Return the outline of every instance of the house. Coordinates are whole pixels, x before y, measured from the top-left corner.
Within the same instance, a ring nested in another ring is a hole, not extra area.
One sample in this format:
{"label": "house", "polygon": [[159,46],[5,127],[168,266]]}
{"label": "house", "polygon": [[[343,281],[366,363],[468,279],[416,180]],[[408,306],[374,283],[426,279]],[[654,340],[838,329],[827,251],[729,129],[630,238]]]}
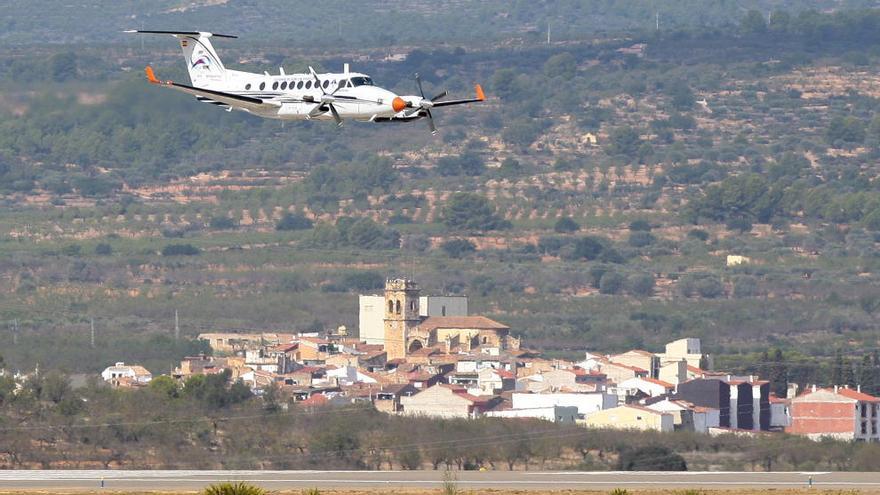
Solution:
{"label": "house", "polygon": [[653,353],[642,350],[631,350],[624,353],[615,355],[610,355],[607,359],[614,363],[623,364],[649,371],[649,377],[654,378],[659,378],[660,361],[659,357]]}
{"label": "house", "polygon": [[727,255],[726,260],[726,267],[731,267],[748,264],[752,261],[749,257],[740,255]]}
{"label": "house", "polygon": [[828,437],[844,440],[866,441],[873,442],[880,441],[880,429],[878,429],[878,409],[880,409],[880,399],[857,390],[836,386],[832,388],[813,389],[791,400],[790,408],[791,416],[791,426],[785,429],[787,433],[803,435],[815,440]]}
{"label": "house", "polygon": [[592,370],[606,375],[607,379],[612,382],[618,384],[630,379],[638,377],[649,377],[649,371],[642,368],[619,363],[615,363],[605,359],[601,359],[597,361],[597,366]]}
{"label": "house", "polygon": [[594,147],[598,146],[598,139],[596,134],[590,132],[586,132],[582,137],[582,143],[587,146]]}
{"label": "house", "polygon": [[634,390],[640,392],[645,396],[650,397],[654,397],[669,394],[674,390],[675,386],[672,384],[655,379],[646,377],[635,377],[619,383],[617,387],[619,396],[625,394],[623,397],[625,399],[627,395],[638,395],[626,393]]}
{"label": "house", "polygon": [[660,362],[661,365],[671,362],[679,361],[683,359],[686,360],[689,366],[700,367],[703,356],[701,348],[701,341],[697,338],[684,338],[666,344],[664,353],[659,354]]}
{"label": "house", "polygon": [[674,397],[676,399],[681,399],[698,406],[711,408],[719,411],[719,427],[727,428],[731,428],[731,395],[730,386],[727,382],[716,379],[711,379],[699,378],[682,383],[678,385]]}
{"label": "house", "polygon": [[378,381],[376,377],[369,373],[356,367],[350,366],[343,366],[341,367],[327,367],[326,373],[326,377],[331,380],[335,380],[339,385],[348,385],[356,383],[376,384]]}
{"label": "house", "polygon": [[109,383],[114,386],[123,386],[121,387],[144,385],[148,383],[152,380],[152,375],[147,369],[142,366],[136,365],[127,365],[123,362],[118,362],[111,366],[106,368],[101,374],[104,381]]}
{"label": "house", "polygon": [[790,399],[776,397],[775,395],[771,394],[769,398],[770,410],[770,431],[782,431],[791,426]]}
{"label": "house", "polygon": [[678,361],[669,361],[659,367],[659,372],[657,378],[665,382],[676,385],[690,379],[688,372],[688,367],[687,362],[684,358]]}
{"label": "house", "polygon": [[377,392],[373,403],[375,408],[381,412],[392,413],[398,413],[402,411],[402,407],[400,401],[401,397],[408,397],[416,394],[420,391],[411,384],[393,384],[384,386]]}
{"label": "house", "polygon": [[525,409],[542,408],[554,406],[561,406],[576,407],[581,418],[593,412],[617,406],[617,396],[604,392],[576,393],[513,393],[511,399],[513,409]]}
{"label": "house", "polygon": [[480,391],[479,395],[495,395],[514,390],[516,385],[516,381],[515,376],[512,372],[501,369],[488,368],[484,368],[477,373],[478,378],[477,387]]}
{"label": "house", "polygon": [[201,355],[197,356],[189,356],[182,359],[180,365],[172,371],[172,377],[179,380],[184,380],[189,377],[195,375],[204,375],[222,373],[225,369],[229,369],[228,360],[225,358],[216,358],[212,356]]}
{"label": "house", "polygon": [[685,401],[669,399],[668,397],[656,402],[644,406],[650,409],[657,411],[669,413],[673,415],[674,431],[691,431],[699,433],[708,433],[710,427],[718,427],[718,422],[719,410],[697,406]]}
{"label": "house", "polygon": [[400,404],[405,415],[444,418],[475,418],[480,416],[494,405],[495,401],[491,398],[482,398],[468,394],[464,388],[453,385],[438,383],[414,395],[401,397]]}
{"label": "house", "polygon": [[638,430],[648,430],[664,432],[674,432],[674,418],[672,414],[665,412],[657,411],[641,406],[627,404],[609,409],[598,411],[588,415],[582,424],[592,428]]}
{"label": "house", "polygon": [[577,408],[570,406],[549,406],[524,409],[515,409],[511,408],[490,410],[484,414],[488,417],[509,418],[534,418],[557,423],[568,424],[574,424],[579,416]]}

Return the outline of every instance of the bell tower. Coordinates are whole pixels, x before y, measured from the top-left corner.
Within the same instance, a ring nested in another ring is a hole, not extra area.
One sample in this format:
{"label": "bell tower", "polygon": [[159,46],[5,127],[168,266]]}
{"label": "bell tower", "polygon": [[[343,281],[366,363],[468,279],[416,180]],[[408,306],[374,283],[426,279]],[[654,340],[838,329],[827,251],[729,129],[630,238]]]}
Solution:
{"label": "bell tower", "polygon": [[387,360],[405,358],[406,354],[408,336],[413,329],[417,328],[421,320],[419,313],[419,288],[415,282],[407,279],[394,279],[386,281],[385,294],[384,340],[384,347],[387,354]]}

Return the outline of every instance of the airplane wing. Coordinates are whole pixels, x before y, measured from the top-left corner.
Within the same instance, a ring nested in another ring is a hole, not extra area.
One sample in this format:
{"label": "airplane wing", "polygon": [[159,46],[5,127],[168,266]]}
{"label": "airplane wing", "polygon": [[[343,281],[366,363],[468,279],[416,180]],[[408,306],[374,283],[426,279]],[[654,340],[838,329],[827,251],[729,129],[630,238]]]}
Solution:
{"label": "airplane wing", "polygon": [[465,104],[484,101],[485,97],[484,93],[481,86],[479,84],[475,85],[476,98],[453,100],[437,101],[433,103],[432,107],[438,107]]}
{"label": "airplane wing", "polygon": [[150,83],[173,89],[196,96],[198,98],[217,102],[232,107],[241,108],[249,110],[262,111],[271,108],[276,108],[280,106],[279,102],[273,101],[214,90],[200,88],[171,81],[161,81],[156,77],[152,68],[148,66],[145,70],[147,78]]}

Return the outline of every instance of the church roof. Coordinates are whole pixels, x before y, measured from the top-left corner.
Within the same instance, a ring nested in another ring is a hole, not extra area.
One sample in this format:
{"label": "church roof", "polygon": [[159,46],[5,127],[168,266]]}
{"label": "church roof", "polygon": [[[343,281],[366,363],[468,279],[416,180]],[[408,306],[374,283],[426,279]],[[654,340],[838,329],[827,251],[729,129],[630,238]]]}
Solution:
{"label": "church roof", "polygon": [[419,329],[429,331],[440,328],[473,329],[484,329],[505,330],[510,328],[505,325],[483,316],[433,316],[427,318],[420,323]]}

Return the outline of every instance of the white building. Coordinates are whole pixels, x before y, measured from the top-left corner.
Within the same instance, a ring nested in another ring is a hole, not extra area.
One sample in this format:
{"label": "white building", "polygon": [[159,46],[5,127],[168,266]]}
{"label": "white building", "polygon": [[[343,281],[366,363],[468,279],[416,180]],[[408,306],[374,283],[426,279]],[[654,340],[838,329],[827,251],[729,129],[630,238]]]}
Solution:
{"label": "white building", "polygon": [[141,366],[137,365],[126,365],[122,362],[118,362],[113,366],[106,368],[101,374],[104,381],[118,384],[122,381],[129,381],[133,383],[146,384],[152,380],[152,375],[148,370]]}
{"label": "white building", "polygon": [[[384,335],[385,295],[359,295],[359,338],[369,344],[384,344],[385,334]],[[468,296],[419,296],[419,315],[423,317],[444,316],[468,316]]]}
{"label": "white building", "polygon": [[550,406],[525,409],[509,409],[485,412],[485,416],[491,417],[508,418],[534,418],[552,422],[574,424],[578,416],[578,410],[576,407],[562,406]]}
{"label": "white building", "polygon": [[606,392],[590,392],[586,393],[512,393],[512,409],[524,409],[543,408],[556,406],[577,407],[579,417],[583,417],[597,411],[615,407],[618,403],[617,396]]}

